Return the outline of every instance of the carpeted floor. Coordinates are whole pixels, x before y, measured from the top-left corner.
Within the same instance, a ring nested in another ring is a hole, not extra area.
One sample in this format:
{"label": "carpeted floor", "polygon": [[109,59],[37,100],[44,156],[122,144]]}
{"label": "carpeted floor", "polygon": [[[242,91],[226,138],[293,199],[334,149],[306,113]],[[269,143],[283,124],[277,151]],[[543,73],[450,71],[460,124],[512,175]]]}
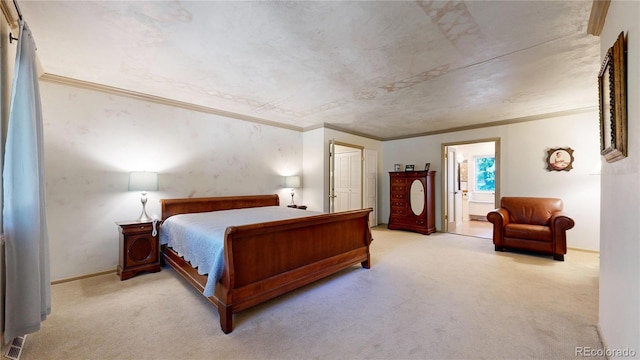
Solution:
{"label": "carpeted floor", "polygon": [[598,304],[598,254],[571,250],[561,263],[550,257],[510,252],[495,253],[491,240],[441,233],[428,236],[378,227],[373,229],[372,268],[367,270],[355,266],[331,277],[235,315],[234,330],[229,336],[222,334],[216,309],[168,267],[155,274],[142,274],[122,282],[114,273],[53,286],[53,311],[39,332],[29,335],[21,359],[401,359],[564,359],[576,357],[576,347],[603,348],[596,331]]}

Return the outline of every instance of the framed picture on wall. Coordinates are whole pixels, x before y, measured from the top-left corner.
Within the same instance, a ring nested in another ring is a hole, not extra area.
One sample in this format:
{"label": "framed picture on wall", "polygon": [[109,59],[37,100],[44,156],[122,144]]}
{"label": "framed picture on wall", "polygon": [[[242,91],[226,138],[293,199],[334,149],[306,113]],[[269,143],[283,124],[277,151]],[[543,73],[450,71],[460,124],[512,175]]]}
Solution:
{"label": "framed picture on wall", "polygon": [[571,171],[574,159],[573,152],[575,151],[570,148],[554,148],[547,150],[547,157],[546,162],[548,171]]}
{"label": "framed picture on wall", "polygon": [[608,51],[603,62],[598,79],[599,92],[600,128],[600,146],[601,154],[607,162],[613,162],[621,159],[627,156],[627,119],[626,96],[626,71],[624,37],[624,32],[621,32],[613,46]]}

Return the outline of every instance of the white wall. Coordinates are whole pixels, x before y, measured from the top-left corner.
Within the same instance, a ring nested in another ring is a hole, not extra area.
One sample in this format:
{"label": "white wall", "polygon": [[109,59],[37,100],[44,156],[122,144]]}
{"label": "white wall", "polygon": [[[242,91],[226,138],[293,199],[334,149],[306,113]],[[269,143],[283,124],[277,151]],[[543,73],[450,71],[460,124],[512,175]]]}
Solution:
{"label": "white wall", "polygon": [[[576,222],[576,226],[566,234],[569,247],[594,250],[599,250],[600,178],[594,171],[600,160],[599,150],[598,111],[594,108],[593,111],[572,115],[500,126],[383,142],[383,172],[392,171],[394,163],[413,164],[424,166],[425,162],[431,162],[431,170],[436,170],[436,227],[441,230],[442,159],[441,144],[496,138],[500,138],[501,148],[500,196],[523,196],[556,197],[563,199],[566,211]],[[571,171],[547,171],[545,161],[548,148],[571,147],[574,151],[575,160]],[[381,181],[382,199],[381,218],[387,223],[389,214],[389,179],[387,174]]]}
{"label": "white wall", "polygon": [[[118,234],[115,221],[136,219],[141,212],[140,193],[127,191],[129,170],[159,171],[159,192],[149,192],[148,214],[160,215],[159,198],[260,194],[279,193],[283,207],[291,200],[288,190],[283,188],[283,176],[302,173],[302,137],[300,132],[268,126],[86,90],[42,82],[41,89],[44,121],[47,203],[51,258],[51,278],[56,280],[115,269],[118,259]],[[297,193],[297,200],[303,202],[303,193]]]}
{"label": "white wall", "polygon": [[599,291],[599,323],[602,337],[608,347],[615,349],[632,348],[636,353],[636,357],[640,357],[640,195],[640,168],[640,125],[640,3],[636,1],[612,1],[609,7],[605,24],[601,36],[601,59],[612,45],[620,32],[624,31],[627,41],[627,75],[628,157],[613,163],[604,162],[602,167],[600,268]]}
{"label": "white wall", "polygon": [[325,211],[325,199],[328,190],[328,176],[324,175],[329,162],[324,158],[328,151],[328,146],[324,142],[324,129],[321,128],[303,132],[303,171],[304,175],[303,180],[304,205],[308,205],[308,210],[317,211]]}

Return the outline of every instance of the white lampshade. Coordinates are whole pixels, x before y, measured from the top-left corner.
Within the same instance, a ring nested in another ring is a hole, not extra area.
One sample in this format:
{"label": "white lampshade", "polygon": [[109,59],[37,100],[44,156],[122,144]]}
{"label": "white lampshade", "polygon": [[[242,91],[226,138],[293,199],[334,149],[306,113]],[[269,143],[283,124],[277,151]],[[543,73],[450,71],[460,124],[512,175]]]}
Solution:
{"label": "white lampshade", "polygon": [[158,174],[154,172],[138,171],[129,173],[129,191],[158,191]]}
{"label": "white lampshade", "polygon": [[284,187],[289,188],[299,188],[301,184],[301,181],[300,176],[286,176],[285,179]]}

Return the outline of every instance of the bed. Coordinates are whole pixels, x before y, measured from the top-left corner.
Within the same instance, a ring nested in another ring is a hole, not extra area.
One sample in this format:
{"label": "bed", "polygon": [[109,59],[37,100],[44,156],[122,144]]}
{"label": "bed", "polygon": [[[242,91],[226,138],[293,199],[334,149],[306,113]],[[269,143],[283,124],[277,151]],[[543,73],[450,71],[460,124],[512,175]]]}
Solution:
{"label": "bed", "polygon": [[[369,249],[372,239],[368,223],[370,208],[330,214],[318,213],[308,213],[304,210],[289,209],[300,213],[300,217],[226,227],[223,232],[222,267],[212,289],[207,289],[208,273],[195,268],[167,243],[161,246],[163,260],[207,298],[217,308],[222,331],[227,334],[233,330],[233,314],[266,301],[357,264],[368,269],[371,263]],[[254,195],[248,196],[172,199],[161,199],[162,219],[160,234],[162,239],[165,225],[170,223],[169,217],[182,214],[210,213],[214,216],[221,215],[229,210],[279,206],[279,195]]]}

